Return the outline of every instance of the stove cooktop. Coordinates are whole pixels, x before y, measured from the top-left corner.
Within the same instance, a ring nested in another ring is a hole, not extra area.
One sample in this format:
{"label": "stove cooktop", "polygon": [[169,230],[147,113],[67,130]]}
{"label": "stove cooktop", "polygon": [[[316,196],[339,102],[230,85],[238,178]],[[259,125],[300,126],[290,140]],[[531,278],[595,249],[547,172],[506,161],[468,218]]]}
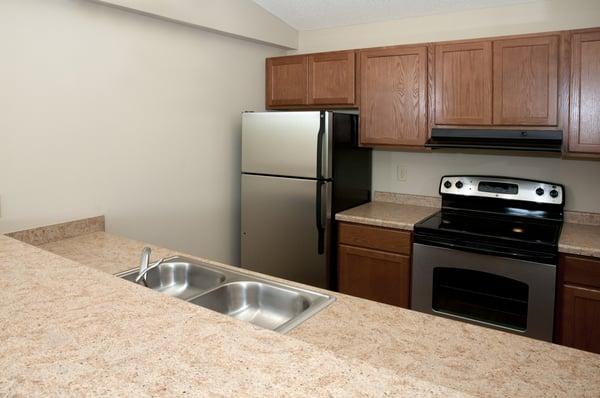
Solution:
{"label": "stove cooktop", "polygon": [[419,243],[452,248],[551,264],[556,264],[558,256],[558,243],[562,226],[562,212],[564,204],[563,187],[557,184],[543,183],[528,180],[510,179],[502,177],[470,176],[447,176],[442,178],[440,189],[442,196],[442,210],[415,225],[414,229],[415,243]]}
{"label": "stove cooktop", "polygon": [[477,236],[508,241],[519,241],[532,244],[539,244],[557,246],[562,224],[555,221],[529,220],[512,217],[485,215],[475,215],[452,211],[442,211],[417,224],[415,228],[421,230],[436,231],[444,233],[461,234],[472,236]]}
{"label": "stove cooktop", "polygon": [[415,243],[419,243],[515,258],[531,261],[552,264],[556,264],[558,253],[558,242],[562,226],[561,222],[554,221],[526,220],[509,217],[496,217],[492,216],[463,214],[443,210],[414,225]]}

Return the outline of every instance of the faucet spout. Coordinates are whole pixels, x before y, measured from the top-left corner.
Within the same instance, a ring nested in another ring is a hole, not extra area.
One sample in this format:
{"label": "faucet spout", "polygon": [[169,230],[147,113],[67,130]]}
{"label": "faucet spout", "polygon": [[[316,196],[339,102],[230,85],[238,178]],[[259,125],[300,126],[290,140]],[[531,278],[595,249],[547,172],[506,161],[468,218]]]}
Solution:
{"label": "faucet spout", "polygon": [[140,263],[140,269],[137,276],[135,280],[137,284],[141,279],[145,286],[148,287],[147,280],[147,275],[149,271],[157,267],[162,264],[165,260],[165,258],[162,258],[155,262],[150,264],[151,247],[143,247]]}
{"label": "faucet spout", "polygon": [[149,247],[144,247],[142,251],[140,262],[140,268],[138,276],[138,280],[141,276],[143,278],[144,284],[146,284],[146,280],[147,272],[149,265],[151,252],[151,248]]}

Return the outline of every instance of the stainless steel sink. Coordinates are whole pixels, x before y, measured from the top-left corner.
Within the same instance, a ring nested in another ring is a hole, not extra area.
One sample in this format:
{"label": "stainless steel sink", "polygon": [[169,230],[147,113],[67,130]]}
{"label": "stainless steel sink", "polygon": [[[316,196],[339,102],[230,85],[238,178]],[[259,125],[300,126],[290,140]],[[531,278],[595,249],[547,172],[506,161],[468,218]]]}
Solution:
{"label": "stainless steel sink", "polygon": [[[284,333],[292,329],[324,308],[334,301],[334,297],[309,290],[303,289],[234,271],[183,257],[175,256],[166,259],[157,267],[148,271],[147,287],[182,299],[209,309],[264,328]],[[134,282],[138,272],[137,268],[116,275],[127,280]]]}
{"label": "stainless steel sink", "polygon": [[[186,300],[196,297],[200,294],[222,284],[226,278],[224,274],[220,272],[201,265],[183,261],[178,261],[176,258],[167,262],[162,262],[159,266],[148,271],[146,281],[147,287],[164,293],[173,296]],[[134,282],[138,274],[138,269],[134,269],[122,274],[118,275],[127,280]]]}
{"label": "stainless steel sink", "polygon": [[310,307],[310,301],[300,293],[259,282],[242,281],[226,284],[208,293],[195,298],[191,302],[220,313],[272,330],[277,330]]}

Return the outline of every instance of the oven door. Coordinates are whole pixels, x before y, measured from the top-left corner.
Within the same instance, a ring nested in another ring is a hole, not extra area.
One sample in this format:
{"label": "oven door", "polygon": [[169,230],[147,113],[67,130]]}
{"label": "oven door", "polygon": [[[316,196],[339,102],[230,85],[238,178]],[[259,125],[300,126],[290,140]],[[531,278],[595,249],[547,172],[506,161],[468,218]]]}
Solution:
{"label": "oven door", "polygon": [[413,248],[413,268],[411,302],[411,308],[418,311],[455,319],[548,341],[552,341],[553,331],[556,270],[556,265],[539,263],[414,243]]}

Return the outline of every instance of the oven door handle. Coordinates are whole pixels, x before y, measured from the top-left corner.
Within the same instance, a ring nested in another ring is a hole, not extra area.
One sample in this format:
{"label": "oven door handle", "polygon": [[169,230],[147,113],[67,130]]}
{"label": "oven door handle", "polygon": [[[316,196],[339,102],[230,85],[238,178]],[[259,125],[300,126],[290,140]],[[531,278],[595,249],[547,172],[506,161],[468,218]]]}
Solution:
{"label": "oven door handle", "polygon": [[[437,246],[466,251],[478,253],[488,255],[508,257],[518,259],[523,258],[522,254],[513,252],[505,251],[501,252],[496,250],[469,246],[465,243],[458,243],[460,244],[445,242],[436,242],[433,246]],[[554,260],[555,256],[553,254],[549,254],[536,252],[535,255],[539,259],[541,258],[549,260]]]}

